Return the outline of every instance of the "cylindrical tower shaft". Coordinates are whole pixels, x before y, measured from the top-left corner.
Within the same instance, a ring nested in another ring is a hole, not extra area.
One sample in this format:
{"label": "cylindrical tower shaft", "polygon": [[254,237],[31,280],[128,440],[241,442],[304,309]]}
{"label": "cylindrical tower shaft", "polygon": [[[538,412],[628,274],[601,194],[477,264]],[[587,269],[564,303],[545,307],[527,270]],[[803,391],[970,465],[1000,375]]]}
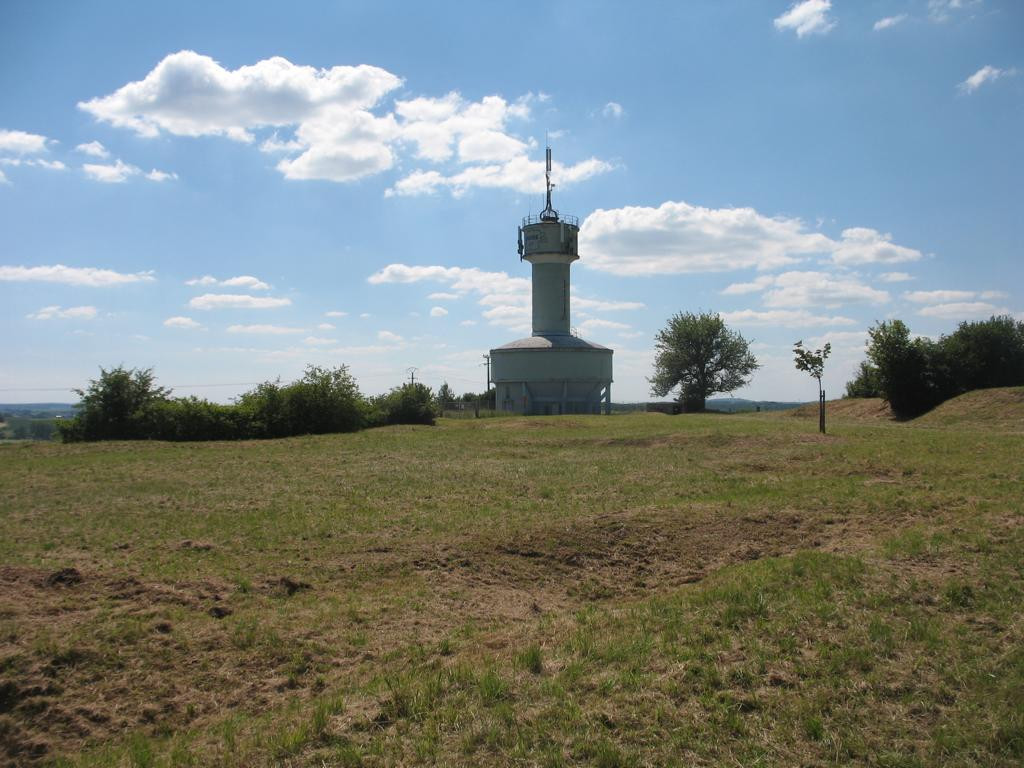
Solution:
{"label": "cylindrical tower shaft", "polygon": [[570,264],[564,260],[544,263],[534,263],[532,267],[532,335],[565,334],[570,333]]}

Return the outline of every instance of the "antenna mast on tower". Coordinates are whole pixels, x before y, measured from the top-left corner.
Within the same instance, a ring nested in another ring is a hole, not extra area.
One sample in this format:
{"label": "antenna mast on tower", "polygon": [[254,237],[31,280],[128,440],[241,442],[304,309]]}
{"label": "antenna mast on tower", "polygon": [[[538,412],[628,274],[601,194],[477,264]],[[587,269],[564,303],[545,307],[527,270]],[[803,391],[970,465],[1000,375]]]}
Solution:
{"label": "antenna mast on tower", "polygon": [[552,154],[550,146],[546,146],[546,170],[545,174],[546,186],[546,206],[540,215],[541,220],[546,221],[558,221],[558,212],[552,207],[551,196],[551,192],[555,185],[551,184]]}

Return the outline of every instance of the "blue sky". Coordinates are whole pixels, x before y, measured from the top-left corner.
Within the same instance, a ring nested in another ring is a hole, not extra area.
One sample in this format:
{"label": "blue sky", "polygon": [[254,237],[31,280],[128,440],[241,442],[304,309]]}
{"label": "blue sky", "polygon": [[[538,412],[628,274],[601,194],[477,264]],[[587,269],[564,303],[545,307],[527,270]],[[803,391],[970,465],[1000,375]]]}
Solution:
{"label": "blue sky", "polygon": [[307,364],[349,365],[365,392],[380,392],[406,379],[411,366],[428,385],[480,391],[486,350],[529,333],[529,270],[515,254],[519,218],[542,207],[544,135],[555,155],[556,208],[581,217],[580,260],[573,266],[573,323],[582,336],[615,349],[615,401],[647,400],[654,334],[675,311],[717,310],[750,340],[763,366],[739,396],[791,400],[814,399],[815,383],[792,367],[791,343],[833,344],[824,386],[837,397],[862,356],[866,329],[879,320],[900,317],[917,333],[937,337],[964,321],[1007,312],[1023,319],[1024,6],[1010,0],[895,0],[776,2],[318,3],[0,3],[0,312],[5,333],[0,402],[66,401],[104,366],[150,367],[177,392],[227,401],[260,380],[296,378]]}

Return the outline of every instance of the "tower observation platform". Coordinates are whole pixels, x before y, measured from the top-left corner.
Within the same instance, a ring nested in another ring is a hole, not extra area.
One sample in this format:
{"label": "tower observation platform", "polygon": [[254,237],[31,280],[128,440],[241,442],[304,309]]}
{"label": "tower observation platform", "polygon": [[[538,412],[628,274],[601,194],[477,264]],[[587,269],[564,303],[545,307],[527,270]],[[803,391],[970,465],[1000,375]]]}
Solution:
{"label": "tower observation platform", "polygon": [[496,407],[500,410],[522,414],[578,414],[610,412],[613,350],[572,335],[570,320],[570,266],[578,258],[578,218],[562,215],[551,206],[551,149],[546,149],[546,207],[540,214],[524,218],[519,229],[519,257],[532,264],[532,335],[490,350],[491,378],[496,388]]}

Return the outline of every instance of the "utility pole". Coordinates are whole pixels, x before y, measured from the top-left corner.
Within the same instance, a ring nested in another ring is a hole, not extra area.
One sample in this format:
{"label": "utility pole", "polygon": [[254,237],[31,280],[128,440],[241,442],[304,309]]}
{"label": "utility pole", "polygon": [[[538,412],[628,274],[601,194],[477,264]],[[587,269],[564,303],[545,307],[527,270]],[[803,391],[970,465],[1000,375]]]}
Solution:
{"label": "utility pole", "polygon": [[415,367],[410,367],[406,369],[410,376],[410,385],[415,385],[415,374],[418,369]]}
{"label": "utility pole", "polygon": [[487,354],[483,354],[482,356],[485,362],[486,368],[486,385],[485,392],[489,391],[491,385],[490,372],[490,356]]}

